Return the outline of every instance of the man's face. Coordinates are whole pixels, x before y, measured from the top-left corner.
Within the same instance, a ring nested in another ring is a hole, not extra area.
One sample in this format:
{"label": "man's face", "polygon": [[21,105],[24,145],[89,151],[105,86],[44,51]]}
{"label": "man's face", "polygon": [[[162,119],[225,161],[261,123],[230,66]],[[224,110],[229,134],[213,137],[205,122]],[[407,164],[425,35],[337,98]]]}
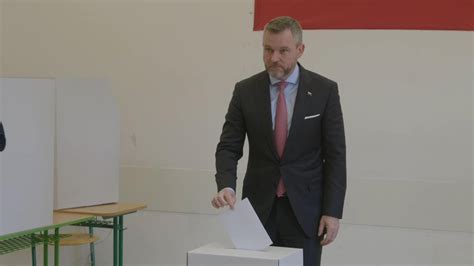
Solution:
{"label": "man's face", "polygon": [[263,58],[266,70],[273,77],[277,79],[284,80],[291,74],[295,67],[299,58],[300,58],[304,51],[304,44],[297,44],[290,30],[286,29],[285,31],[278,33],[272,33],[268,31],[264,31],[263,42]]}

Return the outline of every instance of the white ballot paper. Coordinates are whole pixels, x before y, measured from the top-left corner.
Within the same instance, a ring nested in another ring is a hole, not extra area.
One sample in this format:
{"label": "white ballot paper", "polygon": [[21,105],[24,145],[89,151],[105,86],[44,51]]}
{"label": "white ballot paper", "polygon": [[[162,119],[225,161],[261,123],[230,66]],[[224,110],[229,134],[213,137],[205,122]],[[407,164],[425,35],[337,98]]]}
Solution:
{"label": "white ballot paper", "polygon": [[229,209],[223,212],[218,215],[220,221],[224,225],[233,244],[236,249],[253,250],[262,250],[273,244],[252,206],[247,198],[245,199],[235,204],[233,210],[229,208]]}

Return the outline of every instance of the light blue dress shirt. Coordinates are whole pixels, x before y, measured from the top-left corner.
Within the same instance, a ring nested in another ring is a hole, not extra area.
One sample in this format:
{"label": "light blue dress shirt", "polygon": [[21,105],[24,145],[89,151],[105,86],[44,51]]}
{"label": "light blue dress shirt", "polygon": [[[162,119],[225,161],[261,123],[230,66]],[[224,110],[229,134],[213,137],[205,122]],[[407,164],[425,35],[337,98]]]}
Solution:
{"label": "light blue dress shirt", "polygon": [[[288,84],[284,91],[285,95],[287,109],[288,119],[288,130],[290,130],[292,118],[294,110],[295,103],[299,81],[299,66],[297,65],[292,73],[286,80]],[[273,130],[275,126],[275,120],[277,101],[279,94],[278,84],[281,80],[275,78],[270,75],[270,96],[271,102],[272,124]]]}

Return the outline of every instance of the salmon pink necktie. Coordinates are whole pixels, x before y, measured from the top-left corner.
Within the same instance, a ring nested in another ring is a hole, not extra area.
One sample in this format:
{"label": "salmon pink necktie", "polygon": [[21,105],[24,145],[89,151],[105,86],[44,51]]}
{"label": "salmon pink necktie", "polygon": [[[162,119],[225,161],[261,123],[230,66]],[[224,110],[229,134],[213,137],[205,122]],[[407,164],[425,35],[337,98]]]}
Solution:
{"label": "salmon pink necktie", "polygon": [[[284,81],[277,83],[279,91],[277,102],[276,112],[275,117],[275,124],[274,135],[275,143],[278,155],[279,155],[280,159],[282,158],[287,138],[288,132],[288,116],[285,96],[284,91],[288,83]],[[283,183],[283,179],[280,177],[279,183],[277,189],[277,197],[282,197],[286,191],[285,187]]]}

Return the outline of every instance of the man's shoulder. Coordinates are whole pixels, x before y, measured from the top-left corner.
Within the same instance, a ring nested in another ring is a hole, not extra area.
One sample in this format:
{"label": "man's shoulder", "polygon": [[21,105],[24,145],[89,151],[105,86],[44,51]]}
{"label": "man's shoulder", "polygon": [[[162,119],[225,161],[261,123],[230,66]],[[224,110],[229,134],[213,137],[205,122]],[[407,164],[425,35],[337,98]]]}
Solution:
{"label": "man's shoulder", "polygon": [[300,66],[300,75],[310,83],[317,83],[323,85],[327,85],[328,87],[332,87],[337,86],[337,82],[327,77],[312,71],[306,69]]}
{"label": "man's shoulder", "polygon": [[268,75],[266,71],[262,71],[249,77],[239,81],[236,86],[245,88],[252,87],[259,83],[266,82],[264,81],[269,79]]}

